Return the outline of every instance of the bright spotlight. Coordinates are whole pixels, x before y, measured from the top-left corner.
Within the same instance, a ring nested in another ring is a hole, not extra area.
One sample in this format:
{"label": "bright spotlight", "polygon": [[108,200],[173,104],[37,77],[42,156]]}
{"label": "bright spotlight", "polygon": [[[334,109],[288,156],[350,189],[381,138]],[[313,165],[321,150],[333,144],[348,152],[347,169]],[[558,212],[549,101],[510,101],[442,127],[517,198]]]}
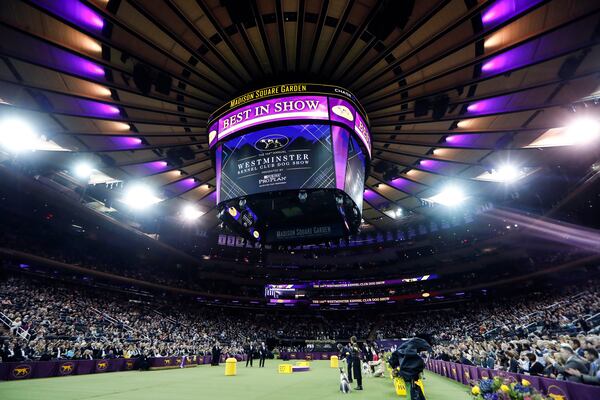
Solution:
{"label": "bright spotlight", "polygon": [[395,218],[401,218],[403,214],[403,212],[402,208],[399,208],[394,211],[392,211],[393,214]]}
{"label": "bright spotlight", "polygon": [[600,123],[595,119],[587,117],[583,117],[575,120],[566,127],[565,135],[571,140],[573,144],[583,144],[592,142],[600,137]]}
{"label": "bright spotlight", "polygon": [[37,149],[40,140],[39,136],[31,125],[24,120],[17,118],[10,118],[0,121],[0,146],[13,153],[19,153],[27,151],[32,151]]}
{"label": "bright spotlight", "polygon": [[429,198],[428,201],[440,204],[449,207],[455,207],[461,204],[467,197],[459,187],[453,186],[449,186],[445,188],[440,192],[436,195]]}
{"label": "bright spotlight", "polygon": [[191,205],[187,205],[182,209],[181,216],[185,221],[194,221],[201,217],[204,213],[199,210],[193,206]]}
{"label": "bright spotlight", "polygon": [[89,178],[92,174],[93,172],[93,168],[89,163],[85,162],[80,162],[75,166],[73,171],[76,176],[80,178],[85,179]]}
{"label": "bright spotlight", "polygon": [[123,202],[133,209],[141,210],[146,208],[163,200],[157,197],[150,188],[144,185],[134,185],[126,190],[124,198],[122,200]]}
{"label": "bright spotlight", "polygon": [[496,179],[499,181],[508,183],[513,182],[519,179],[522,175],[521,171],[517,168],[511,165],[501,165],[498,169],[494,170],[493,174],[496,175]]}

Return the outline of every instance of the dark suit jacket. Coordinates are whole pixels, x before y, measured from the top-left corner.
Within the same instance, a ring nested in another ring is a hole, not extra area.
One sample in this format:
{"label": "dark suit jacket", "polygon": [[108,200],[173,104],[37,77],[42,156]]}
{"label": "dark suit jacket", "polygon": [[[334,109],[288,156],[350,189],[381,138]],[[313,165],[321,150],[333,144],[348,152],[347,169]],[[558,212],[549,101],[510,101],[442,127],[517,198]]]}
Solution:
{"label": "dark suit jacket", "polygon": [[558,372],[564,375],[566,379],[572,381],[576,382],[580,382],[580,379],[577,377],[569,375],[565,372],[565,369],[571,368],[575,369],[579,371],[583,374],[588,374],[588,369],[584,362],[578,356],[574,355],[567,360],[564,366],[557,366],[555,367]]}

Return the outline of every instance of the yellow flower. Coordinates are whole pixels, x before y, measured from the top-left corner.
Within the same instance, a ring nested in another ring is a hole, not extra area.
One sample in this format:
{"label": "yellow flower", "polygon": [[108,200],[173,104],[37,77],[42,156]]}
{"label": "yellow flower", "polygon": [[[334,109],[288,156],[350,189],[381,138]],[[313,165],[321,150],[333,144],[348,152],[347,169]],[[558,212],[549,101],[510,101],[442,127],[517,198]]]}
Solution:
{"label": "yellow flower", "polygon": [[474,386],[472,389],[472,393],[473,395],[477,395],[481,393],[480,388],[478,386]]}
{"label": "yellow flower", "polygon": [[522,385],[526,387],[531,385],[531,382],[527,381],[529,380],[524,379],[523,378],[521,382],[522,384]]}
{"label": "yellow flower", "polygon": [[500,388],[503,392],[507,393],[511,390],[510,389],[507,385],[504,384],[500,386]]}

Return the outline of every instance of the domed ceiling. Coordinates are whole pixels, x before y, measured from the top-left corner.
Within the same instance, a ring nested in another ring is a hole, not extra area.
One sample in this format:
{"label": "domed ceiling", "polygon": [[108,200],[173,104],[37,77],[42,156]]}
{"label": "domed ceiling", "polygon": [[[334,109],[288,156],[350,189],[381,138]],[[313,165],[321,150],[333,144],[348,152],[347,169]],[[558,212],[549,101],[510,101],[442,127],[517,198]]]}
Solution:
{"label": "domed ceiling", "polygon": [[33,121],[47,139],[46,151],[93,158],[98,182],[142,182],[155,189],[163,212],[175,214],[185,203],[198,207],[207,223],[216,225],[214,169],[211,164],[206,127],[208,115],[227,101],[247,91],[274,83],[301,82],[337,84],[353,92],[368,112],[373,138],[373,163],[365,188],[364,223],[385,229],[406,216],[433,214],[447,187],[458,188],[477,205],[506,195],[507,180],[517,185],[532,179],[546,167],[576,157],[586,134],[573,127],[574,117],[596,113],[599,63],[599,2],[568,0],[420,0],[386,1],[364,0],[163,0],[159,1],[125,0],[3,0],[0,4],[0,117],[15,113]]}

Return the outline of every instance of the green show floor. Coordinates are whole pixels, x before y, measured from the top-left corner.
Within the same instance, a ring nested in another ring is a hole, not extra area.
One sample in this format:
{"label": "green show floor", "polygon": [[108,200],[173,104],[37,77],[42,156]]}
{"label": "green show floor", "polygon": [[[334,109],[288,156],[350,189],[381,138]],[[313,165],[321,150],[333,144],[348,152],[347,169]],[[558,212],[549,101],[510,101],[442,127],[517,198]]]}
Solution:
{"label": "green show floor", "polygon": [[[224,364],[218,367],[202,366],[192,368],[142,372],[133,371],[14,381],[0,382],[0,400],[88,400],[120,400],[165,399],[188,400],[210,399],[227,400],[231,399],[256,400],[319,400],[338,399],[347,396],[357,399],[404,399],[395,394],[393,384],[389,378],[363,378],[364,391],[352,391],[348,396],[339,392],[339,370],[329,368],[329,361],[316,361],[311,363],[311,371],[283,375],[277,373],[277,365],[282,361],[276,360],[268,360],[265,368],[259,369],[256,364],[253,368],[245,368],[241,362],[238,366],[236,377],[224,377]],[[468,387],[427,371],[425,383],[425,392],[428,400],[462,400],[470,399]]]}

